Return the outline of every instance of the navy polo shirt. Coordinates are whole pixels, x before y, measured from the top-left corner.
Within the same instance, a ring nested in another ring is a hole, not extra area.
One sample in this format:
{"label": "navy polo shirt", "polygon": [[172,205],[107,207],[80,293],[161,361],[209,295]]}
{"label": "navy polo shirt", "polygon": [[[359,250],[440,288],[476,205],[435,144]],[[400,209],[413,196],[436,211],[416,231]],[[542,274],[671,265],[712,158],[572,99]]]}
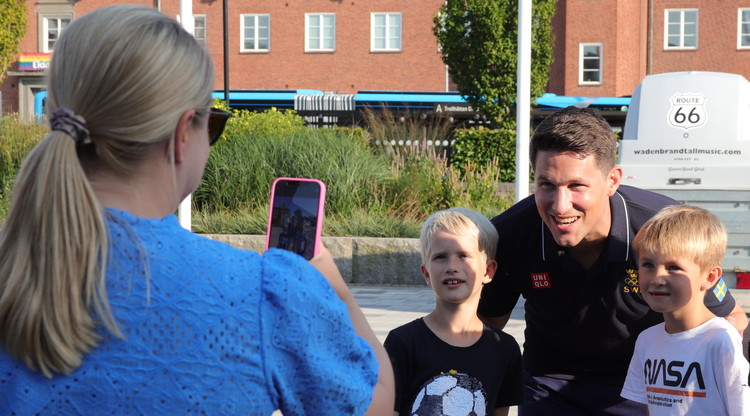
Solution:
{"label": "navy polo shirt", "polygon": [[[631,244],[633,238],[642,225],[664,206],[678,204],[672,199],[656,193],[628,186],[622,184],[610,199],[612,223],[605,249],[590,270],[585,270],[557,244],[537,212],[533,194],[491,220],[500,235],[497,253],[498,270],[493,281],[484,287],[479,307],[481,315],[493,317],[509,314],[522,294],[525,299],[525,319],[524,368],[534,375],[545,375],[567,379],[580,379],[611,384],[623,384],[638,333],[664,320],[661,314],[651,311],[639,292],[637,262]],[[708,290],[705,302],[717,316],[727,316],[736,305],[728,290]]]}

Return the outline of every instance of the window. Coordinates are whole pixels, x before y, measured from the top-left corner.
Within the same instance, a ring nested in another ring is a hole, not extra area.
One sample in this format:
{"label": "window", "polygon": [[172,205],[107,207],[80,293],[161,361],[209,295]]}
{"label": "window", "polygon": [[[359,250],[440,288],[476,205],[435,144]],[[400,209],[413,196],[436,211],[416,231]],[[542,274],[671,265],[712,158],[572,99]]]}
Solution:
{"label": "window", "polygon": [[743,49],[750,49],[750,8],[738,9],[738,48]]}
{"label": "window", "polygon": [[598,85],[602,83],[602,51],[603,47],[601,43],[581,43],[579,51],[580,56],[579,63],[579,84],[585,84]]}
{"label": "window", "polygon": [[[206,15],[193,15],[194,22],[194,26],[193,33],[196,40],[203,46],[205,46],[206,36]],[[177,15],[177,21],[181,22],[180,15]]]}
{"label": "window", "polygon": [[206,38],[206,15],[194,15],[194,36],[201,45],[205,46]]}
{"label": "window", "polygon": [[401,51],[401,21],[402,23],[401,13],[371,13],[371,51],[383,52],[396,51]]}
{"label": "window", "polygon": [[42,29],[42,52],[50,53],[54,50],[54,46],[64,29],[70,24],[72,17],[70,16],[43,16]]}
{"label": "window", "polygon": [[305,51],[335,51],[335,14],[331,13],[317,13],[315,14],[306,14],[305,29],[306,36],[305,43]]}
{"label": "window", "polygon": [[270,15],[266,14],[245,14],[241,16],[241,52],[268,52],[270,49]]}
{"label": "window", "polygon": [[697,49],[698,20],[698,9],[665,9],[665,49]]}

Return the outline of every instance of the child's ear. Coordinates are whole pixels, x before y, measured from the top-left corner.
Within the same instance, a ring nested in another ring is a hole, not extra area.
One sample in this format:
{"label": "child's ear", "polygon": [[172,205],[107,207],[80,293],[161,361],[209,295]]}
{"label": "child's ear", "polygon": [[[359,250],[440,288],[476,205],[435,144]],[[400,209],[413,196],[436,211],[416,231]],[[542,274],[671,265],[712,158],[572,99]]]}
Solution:
{"label": "child's ear", "polygon": [[423,263],[420,267],[420,270],[424,278],[427,285],[431,287],[429,272],[424,264]]}
{"label": "child's ear", "polygon": [[714,286],[719,280],[722,276],[722,268],[719,266],[715,266],[710,268],[707,273],[705,282],[701,286],[701,290],[707,290]]}
{"label": "child's ear", "polygon": [[486,284],[490,282],[493,278],[496,272],[497,268],[497,264],[496,260],[492,259],[487,261],[487,267],[485,276],[482,284]]}

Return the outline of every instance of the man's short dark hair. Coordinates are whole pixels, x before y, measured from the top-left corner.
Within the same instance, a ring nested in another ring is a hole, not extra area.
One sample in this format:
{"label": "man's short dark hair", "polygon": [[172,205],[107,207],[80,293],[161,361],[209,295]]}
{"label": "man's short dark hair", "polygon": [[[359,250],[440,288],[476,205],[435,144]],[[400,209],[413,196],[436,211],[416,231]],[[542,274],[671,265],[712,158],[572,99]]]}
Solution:
{"label": "man's short dark hair", "polygon": [[536,165],[536,157],[539,151],[571,152],[583,156],[594,156],[597,166],[602,169],[608,170],[615,166],[616,158],[616,140],[610,125],[598,113],[591,109],[570,106],[554,113],[543,120],[535,130],[531,138],[530,151],[530,160],[534,169]]}

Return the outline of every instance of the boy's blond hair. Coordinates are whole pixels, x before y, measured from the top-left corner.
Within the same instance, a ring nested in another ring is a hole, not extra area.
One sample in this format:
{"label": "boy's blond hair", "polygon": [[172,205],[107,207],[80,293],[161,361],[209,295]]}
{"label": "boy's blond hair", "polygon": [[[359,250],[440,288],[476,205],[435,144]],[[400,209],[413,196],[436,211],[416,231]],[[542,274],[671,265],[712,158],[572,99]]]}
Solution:
{"label": "boy's blond hair", "polygon": [[429,244],[432,236],[437,232],[442,231],[457,235],[468,235],[477,237],[480,251],[486,255],[485,260],[490,260],[495,258],[497,244],[499,239],[497,231],[494,226],[485,216],[467,208],[460,207],[456,207],[433,213],[423,224],[420,237],[421,252],[423,264],[427,264],[430,253],[430,249]]}
{"label": "boy's blond hair", "polygon": [[721,265],[726,250],[727,240],[727,232],[725,227],[715,215],[702,208],[686,205],[666,206],[647,222],[641,229],[633,240],[633,245],[637,253],[647,252],[660,253],[670,256],[677,256],[689,258],[704,270]]}

